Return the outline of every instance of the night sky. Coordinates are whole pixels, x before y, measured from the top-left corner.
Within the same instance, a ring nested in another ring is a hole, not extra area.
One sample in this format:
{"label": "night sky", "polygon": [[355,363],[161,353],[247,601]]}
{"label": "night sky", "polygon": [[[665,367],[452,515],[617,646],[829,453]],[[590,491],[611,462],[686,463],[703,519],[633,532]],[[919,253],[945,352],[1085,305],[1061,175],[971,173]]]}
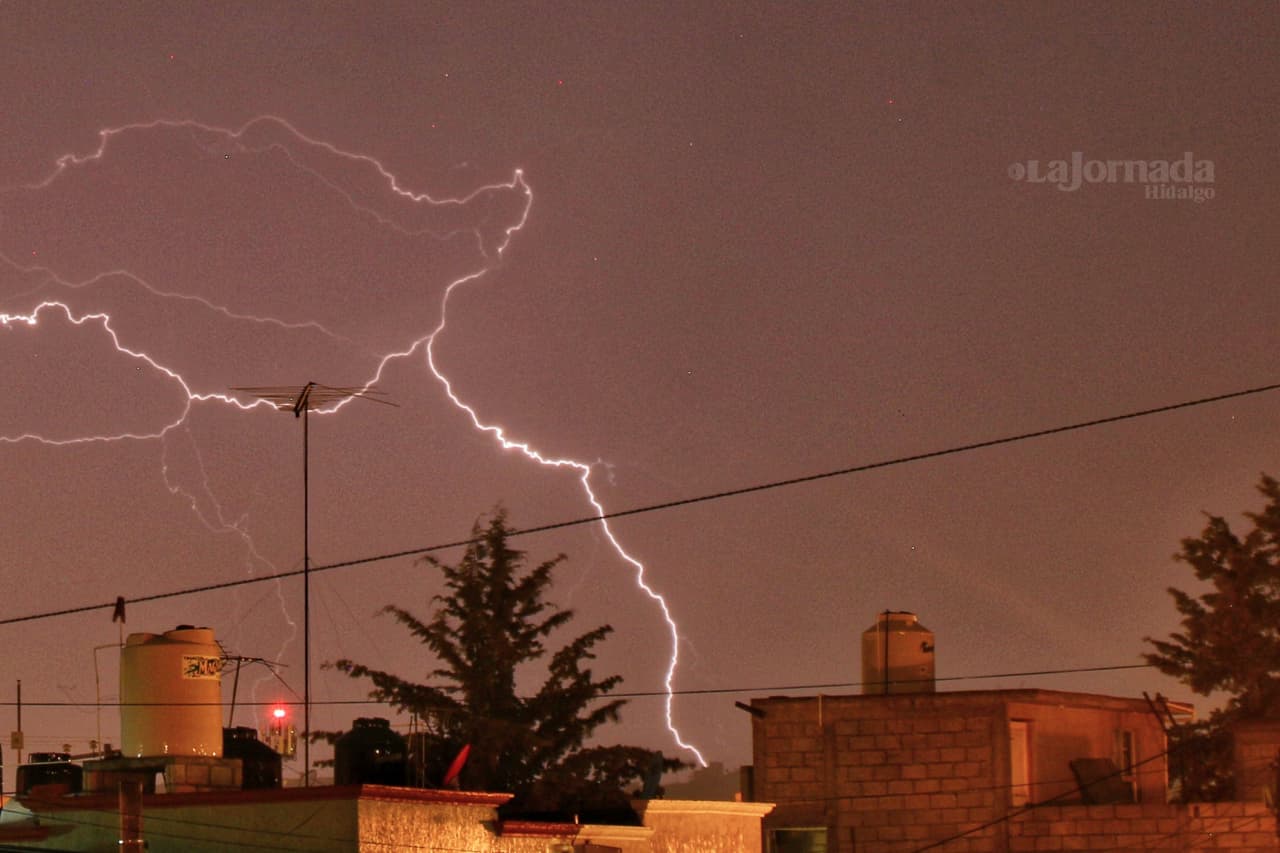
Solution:
{"label": "night sky", "polygon": [[[210,399],[237,386],[376,383],[398,409],[360,401],[310,421],[312,560],[318,565],[459,540],[499,502],[519,528],[593,515],[575,467],[543,467],[476,428],[426,363],[425,339],[436,329],[434,363],[475,416],[547,457],[586,463],[599,502],[616,511],[925,452],[1277,382],[1278,25],[1273,6],[618,3],[409,4],[4,4],[0,35],[0,525],[1,619],[297,569],[302,565],[302,432],[292,415]],[[913,610],[936,635],[939,677],[1138,664],[1144,638],[1177,628],[1166,586],[1191,578],[1170,556],[1211,510],[1239,520],[1262,470],[1280,474],[1280,391],[1014,444],[616,520],[611,528],[680,625],[678,690],[743,692],[676,697],[674,722],[709,761],[749,761],[750,724],[733,700],[859,680],[858,637],[884,608]],[[661,612],[597,524],[517,539],[534,561],[566,553],[552,597],[577,611],[576,628],[614,625],[596,667],[625,676],[624,691],[661,692],[672,641]],[[23,709],[28,749],[87,748],[96,731],[93,648],[118,641],[108,610],[1,626],[0,699],[70,706]],[[391,601],[427,615],[438,575],[408,556],[313,576],[313,661],[349,657],[418,678],[436,665],[380,608]],[[283,681],[302,693],[301,581],[292,579],[129,606],[128,632],[208,624],[232,653],[280,661]],[[1207,199],[1146,198],[1150,184],[1105,180],[1072,188],[1033,178],[1078,152],[1083,160],[1208,162],[1213,180],[1165,185],[1211,191]],[[1031,687],[1198,698],[1153,671],[956,681],[948,688]],[[640,696],[606,736],[692,758],[665,730],[661,697]],[[366,685],[314,669],[315,727],[340,728],[378,708],[324,703],[364,697]],[[261,666],[246,669],[240,697],[264,703],[294,697]],[[104,702],[117,699],[115,651],[98,652]],[[116,714],[102,714],[103,738],[119,738]]]}

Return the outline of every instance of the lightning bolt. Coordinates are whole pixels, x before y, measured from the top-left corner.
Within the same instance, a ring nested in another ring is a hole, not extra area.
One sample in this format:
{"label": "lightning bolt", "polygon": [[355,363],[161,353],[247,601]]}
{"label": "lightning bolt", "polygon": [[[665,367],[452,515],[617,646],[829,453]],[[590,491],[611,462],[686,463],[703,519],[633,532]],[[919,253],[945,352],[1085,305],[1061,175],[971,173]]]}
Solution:
{"label": "lightning bolt", "polygon": [[[441,294],[439,324],[404,348],[382,354],[364,387],[366,391],[378,382],[389,363],[419,354],[451,403],[467,416],[473,428],[492,437],[502,450],[515,452],[540,466],[573,469],[611,547],[634,572],[635,584],[659,609],[672,643],[665,674],[665,724],[676,744],[707,766],[701,751],[683,739],[674,721],[674,682],[679,662],[680,631],[666,600],[649,582],[645,565],[624,548],[605,517],[605,509],[592,486],[592,465],[575,459],[547,457],[526,442],[509,438],[504,428],[482,421],[475,408],[462,399],[437,363],[433,344],[446,329],[448,303],[454,291],[485,276],[502,258],[511,241],[527,222],[534,196],[520,169],[506,182],[484,185],[463,196],[437,198],[408,188],[380,160],[307,135],[279,116],[263,115],[232,129],[190,120],[159,119],[99,130],[97,147],[86,154],[67,153],[57,158],[53,169],[37,181],[0,190],[0,194],[44,191],[72,171],[104,160],[112,143],[126,134],[164,130],[183,133],[201,151],[209,156],[274,153],[342,199],[352,210],[403,236],[428,236],[443,241],[470,232],[486,264],[482,268],[453,279]],[[246,412],[272,405],[263,399],[246,401],[226,392],[197,391],[178,371],[139,349],[124,345],[107,312],[79,312],[67,302],[48,298],[22,313],[0,313],[0,329],[38,326],[45,315],[59,315],[72,326],[98,328],[118,352],[148,367],[180,391],[181,405],[173,417],[151,431],[118,431],[56,439],[29,431],[0,436],[0,443],[37,442],[52,446],[123,441],[164,441],[187,422],[196,403],[218,403]],[[22,296],[52,285],[71,292],[98,286],[108,280],[121,280],[160,299],[188,301],[232,321],[266,324],[289,330],[315,332],[337,340],[349,340],[315,321],[289,322],[273,317],[244,314],[206,298],[160,288],[127,270],[116,269],[71,282],[44,265],[23,265],[0,253],[0,262],[23,275],[41,277],[42,283]],[[162,460],[165,486],[175,496],[183,497],[210,532],[237,535],[245,545],[247,562],[268,564],[249,536],[245,518],[227,519],[206,480],[203,460],[196,447],[194,456],[201,473],[200,496],[169,478],[167,456]],[[523,205],[514,224],[494,228],[487,235],[481,227],[435,223],[441,210],[460,209],[485,195],[514,192],[523,196]],[[390,213],[377,201],[389,192],[403,209]],[[333,414],[352,401],[350,397],[318,410],[315,414]],[[371,174],[375,189],[362,185]],[[358,173],[341,175],[344,168]]]}
{"label": "lightning bolt", "polygon": [[426,352],[429,369],[442,386],[450,401],[467,415],[475,429],[488,434],[506,451],[515,451],[540,465],[555,468],[569,468],[578,472],[579,480],[588,501],[598,516],[601,529],[619,557],[634,569],[636,585],[659,607],[671,639],[671,653],[663,681],[666,691],[664,709],[666,727],[679,747],[692,753],[702,767],[708,766],[701,752],[692,744],[683,740],[673,720],[674,680],[679,661],[680,637],[677,624],[664,597],[647,582],[645,565],[625,550],[615,535],[605,516],[605,509],[593,490],[591,483],[592,466],[575,459],[546,457],[526,442],[509,439],[503,427],[482,422],[473,407],[462,400],[455,392],[450,381],[438,367],[434,355],[434,344],[437,336],[445,330],[447,305],[450,294],[463,281],[456,281],[447,288],[442,298],[440,323],[426,339]]}

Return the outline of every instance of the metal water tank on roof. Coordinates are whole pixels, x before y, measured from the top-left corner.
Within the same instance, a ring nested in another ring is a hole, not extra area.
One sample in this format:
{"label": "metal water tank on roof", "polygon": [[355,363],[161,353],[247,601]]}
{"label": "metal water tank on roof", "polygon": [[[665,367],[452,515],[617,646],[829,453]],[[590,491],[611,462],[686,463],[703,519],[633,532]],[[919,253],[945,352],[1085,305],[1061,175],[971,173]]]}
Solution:
{"label": "metal water tank on roof", "polygon": [[71,763],[71,756],[66,753],[47,753],[33,752],[28,757],[28,762],[19,766],[17,770],[16,790],[18,794],[29,794],[34,787],[41,785],[64,785],[70,793],[79,793],[82,789],[83,772],[81,767]]}
{"label": "metal water tank on roof", "polygon": [[242,762],[242,789],[256,789],[280,788],[282,784],[282,756],[268,745],[259,740],[257,731],[250,727],[223,728],[222,752],[224,758],[239,758]]}
{"label": "metal water tank on roof", "polygon": [[215,641],[213,630],[184,625],[160,635],[139,633],[129,635],[121,652],[121,752],[124,757],[152,757],[170,755],[221,756],[222,744],[221,704],[221,679],[222,651]]}
{"label": "metal water tank on roof", "polygon": [[357,718],[349,731],[336,740],[334,747],[335,785],[375,784],[402,786],[406,783],[408,768],[406,739],[392,730],[389,720],[383,718]]}
{"label": "metal water tank on roof", "polygon": [[919,623],[915,614],[903,611],[885,611],[878,615],[877,623],[862,633],[862,694],[930,693],[935,691],[935,671],[934,634]]}

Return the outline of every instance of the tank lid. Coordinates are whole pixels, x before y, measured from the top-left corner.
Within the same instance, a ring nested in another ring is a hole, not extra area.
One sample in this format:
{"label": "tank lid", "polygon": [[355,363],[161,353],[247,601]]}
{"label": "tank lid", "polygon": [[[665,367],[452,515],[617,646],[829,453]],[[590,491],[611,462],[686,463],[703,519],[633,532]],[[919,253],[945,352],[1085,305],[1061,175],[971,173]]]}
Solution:
{"label": "tank lid", "polygon": [[353,721],[352,728],[357,729],[367,728],[390,729],[390,721],[385,718],[375,717],[373,718],[357,718]]}
{"label": "tank lid", "polygon": [[919,620],[917,615],[911,611],[898,611],[886,610],[878,613],[877,616],[876,626],[883,626],[886,622],[891,625],[904,625],[908,626],[917,624]]}
{"label": "tank lid", "polygon": [[243,726],[223,728],[224,738],[235,741],[258,741],[258,733],[254,728]]}
{"label": "tank lid", "polygon": [[182,625],[164,633],[164,639],[172,641],[194,643],[212,643],[214,639],[214,632],[211,628]]}

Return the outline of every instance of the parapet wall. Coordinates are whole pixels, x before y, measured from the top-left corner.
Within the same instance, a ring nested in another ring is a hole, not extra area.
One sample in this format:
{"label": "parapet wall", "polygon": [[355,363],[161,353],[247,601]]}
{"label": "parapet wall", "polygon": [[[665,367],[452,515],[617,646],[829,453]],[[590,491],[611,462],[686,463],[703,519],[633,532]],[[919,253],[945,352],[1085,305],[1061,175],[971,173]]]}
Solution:
{"label": "parapet wall", "polygon": [[1275,853],[1280,847],[1275,815],[1261,803],[1228,802],[1183,805],[1173,804],[1040,806],[1019,814],[1007,822],[1010,852],[1086,850],[1101,851],[1159,850],[1168,853],[1193,853],[1228,850],[1240,853]]}

